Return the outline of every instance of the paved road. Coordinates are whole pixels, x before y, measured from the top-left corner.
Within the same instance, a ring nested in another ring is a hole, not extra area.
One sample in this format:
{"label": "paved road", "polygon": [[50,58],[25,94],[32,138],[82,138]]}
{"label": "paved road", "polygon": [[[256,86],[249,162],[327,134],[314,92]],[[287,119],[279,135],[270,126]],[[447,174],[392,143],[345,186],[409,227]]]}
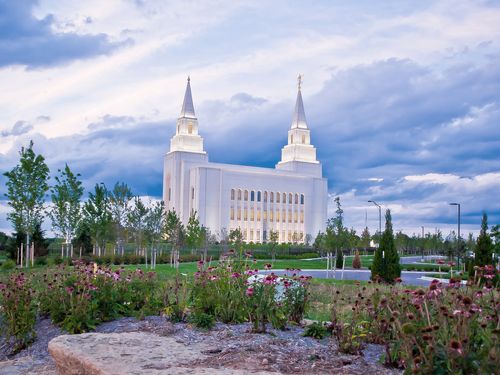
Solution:
{"label": "paved road", "polygon": [[409,256],[401,257],[400,259],[400,263],[403,264],[413,264],[413,263],[425,264],[425,260],[426,261],[428,261],[436,259],[446,259],[446,257],[442,256],[433,255],[429,256],[424,256],[424,263],[422,261],[421,263],[422,257],[420,256]]}
{"label": "paved road", "polygon": [[[327,278],[327,270],[301,270],[300,275],[310,276],[323,279],[328,278],[333,279],[337,279],[366,281],[370,280],[371,272],[368,270],[354,270],[344,270],[342,276],[342,271],[335,271],[337,272],[330,271]],[[403,284],[418,286],[428,286],[431,281],[429,280],[422,280],[421,277],[431,274],[435,274],[438,272],[426,272],[402,271],[402,276]],[[278,275],[281,275],[287,271],[283,270],[274,270],[272,271],[263,271],[260,273],[268,273],[273,272]]]}

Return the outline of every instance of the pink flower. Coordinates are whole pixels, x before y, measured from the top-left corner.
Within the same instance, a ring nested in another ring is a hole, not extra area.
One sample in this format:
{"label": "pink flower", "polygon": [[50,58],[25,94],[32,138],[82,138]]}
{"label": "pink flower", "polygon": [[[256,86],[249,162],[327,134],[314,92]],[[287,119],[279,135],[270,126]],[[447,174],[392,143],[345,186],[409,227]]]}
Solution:
{"label": "pink flower", "polygon": [[264,267],[266,270],[270,270],[272,268],[272,264],[268,263],[264,265]]}
{"label": "pink flower", "polygon": [[248,287],[246,291],[246,295],[249,297],[253,296],[254,292],[254,288],[252,287]]}
{"label": "pink flower", "polygon": [[239,278],[240,276],[241,275],[237,272],[235,272],[231,274],[231,277],[234,278]]}
{"label": "pink flower", "polygon": [[66,287],[66,290],[68,294],[72,294],[72,293],[74,289],[73,287]]}

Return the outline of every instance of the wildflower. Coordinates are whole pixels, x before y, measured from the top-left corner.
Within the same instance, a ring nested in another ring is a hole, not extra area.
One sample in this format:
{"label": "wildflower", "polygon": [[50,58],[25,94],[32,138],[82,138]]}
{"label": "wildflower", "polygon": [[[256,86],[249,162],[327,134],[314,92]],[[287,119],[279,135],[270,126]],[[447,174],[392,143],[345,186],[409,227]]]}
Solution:
{"label": "wildflower", "polygon": [[394,279],[395,283],[401,283],[402,282],[402,278],[400,277],[398,277]]}
{"label": "wildflower", "polygon": [[460,355],[463,355],[463,352],[461,343],[458,341],[453,339],[453,340],[450,341],[450,349],[454,352]]}
{"label": "wildflower", "polygon": [[239,278],[241,275],[237,272],[235,272],[231,274],[231,278]]}
{"label": "wildflower", "polygon": [[66,287],[66,290],[68,294],[73,294],[71,293],[75,290],[74,289],[73,287]]}
{"label": "wildflower", "polygon": [[253,296],[254,292],[254,288],[252,287],[248,287],[246,291],[246,295],[249,297]]}
{"label": "wildflower", "polygon": [[270,270],[272,268],[272,264],[268,263],[264,265],[264,267],[266,270]]}
{"label": "wildflower", "polygon": [[233,254],[235,253],[235,250],[233,249],[229,249],[228,254],[232,255]]}

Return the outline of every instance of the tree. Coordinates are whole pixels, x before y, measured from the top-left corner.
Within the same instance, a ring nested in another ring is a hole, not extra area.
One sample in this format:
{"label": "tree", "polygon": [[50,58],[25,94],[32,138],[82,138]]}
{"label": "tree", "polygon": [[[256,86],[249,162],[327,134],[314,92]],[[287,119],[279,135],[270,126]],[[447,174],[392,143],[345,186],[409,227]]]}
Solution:
{"label": "tree", "polygon": [[133,197],[131,190],[127,184],[116,182],[113,189],[109,194],[110,208],[112,214],[112,218],[115,228],[116,242],[116,246],[119,254],[124,255],[124,229],[126,225],[130,208],[130,203]]}
{"label": "tree", "polygon": [[358,250],[356,250],[354,258],[352,263],[352,267],[355,269],[360,269],[361,267],[361,260],[360,255]]}
{"label": "tree", "polygon": [[153,257],[153,254],[156,254],[158,244],[161,239],[164,227],[165,219],[165,206],[163,201],[156,201],[155,203],[151,204],[147,212],[145,220],[147,237],[148,238],[152,253],[151,255],[152,265],[156,263],[156,258]]}
{"label": "tree", "polygon": [[343,211],[341,207],[340,198],[336,196],[335,201],[337,207],[336,214],[336,218],[330,218],[327,223],[325,238],[325,243],[328,249],[336,252],[336,264],[337,268],[342,268],[343,264],[343,248],[347,246],[349,241],[348,239],[349,235],[348,229],[344,227],[343,222]]}
{"label": "tree", "polygon": [[273,264],[274,264],[276,256],[276,248],[278,243],[279,237],[279,233],[277,230],[273,230],[271,229],[269,233],[269,242],[271,246],[271,250],[272,260]]}
{"label": "tree", "polygon": [[392,220],[390,210],[388,209],[385,216],[386,221],[385,225],[385,229],[382,235],[379,248],[376,250],[373,263],[372,262],[371,275],[372,279],[376,279],[380,278],[386,282],[393,283],[395,279],[401,276],[401,270],[398,253],[395,244],[392,226]]}
{"label": "tree", "polygon": [[492,240],[488,232],[487,214],[483,213],[480,233],[477,239],[477,243],[475,251],[475,264],[478,266],[484,266],[492,263],[492,259],[493,245]]}
{"label": "tree", "polygon": [[111,216],[108,191],[103,183],[95,185],[94,192],[89,192],[89,198],[85,203],[83,207],[83,219],[88,227],[95,246],[94,250],[94,254],[100,256],[104,254],[106,245],[107,237],[112,218]]}
{"label": "tree", "polygon": [[52,226],[55,232],[65,239],[67,256],[70,256],[70,249],[78,227],[81,220],[81,206],[80,201],[84,190],[82,186],[82,182],[78,180],[79,174],[74,174],[66,163],[64,170],[58,170],[60,175],[55,177],[56,183],[51,189],[51,196],[53,207],[50,211],[49,215],[52,221]]}
{"label": "tree", "polygon": [[365,248],[365,251],[369,246],[370,248],[371,236],[368,227],[365,227],[361,235],[360,241],[359,243],[361,247]]}
{"label": "tree", "polygon": [[134,202],[133,209],[130,210],[127,215],[127,224],[132,230],[136,245],[136,254],[139,254],[143,248],[144,242],[144,233],[146,226],[146,218],[148,214],[148,210],[140,198],[138,196],[134,198]]}
{"label": "tree", "polygon": [[240,228],[235,228],[237,229],[231,229],[229,233],[228,240],[235,248],[240,254],[241,255],[242,248],[243,242],[243,236],[242,232]]}
{"label": "tree", "polygon": [[167,214],[165,226],[165,233],[168,241],[171,245],[173,249],[178,250],[183,246],[185,239],[185,232],[184,227],[182,223],[175,210],[169,210]]}
{"label": "tree", "polygon": [[200,225],[199,220],[197,216],[197,212],[193,211],[188,219],[188,223],[186,229],[186,244],[190,247],[192,251],[198,248],[202,245],[203,237],[202,228]]}
{"label": "tree", "polygon": [[[16,232],[23,232],[26,236],[26,251],[30,246],[30,239],[36,229],[37,225],[41,225],[43,218],[44,201],[45,195],[49,188],[48,182],[49,178],[49,169],[42,155],[36,155],[33,149],[33,143],[31,140],[28,148],[22,147],[20,153],[20,162],[10,171],[3,174],[7,177],[7,193],[5,194],[9,201],[8,204],[12,207],[12,211],[7,214],[8,221],[11,221]],[[28,255],[25,262],[29,261]]]}

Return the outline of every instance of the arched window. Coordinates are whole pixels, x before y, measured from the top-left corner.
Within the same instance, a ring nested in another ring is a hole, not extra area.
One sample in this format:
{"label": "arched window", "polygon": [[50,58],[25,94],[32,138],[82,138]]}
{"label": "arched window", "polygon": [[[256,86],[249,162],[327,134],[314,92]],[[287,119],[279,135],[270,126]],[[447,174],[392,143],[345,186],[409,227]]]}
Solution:
{"label": "arched window", "polygon": [[230,212],[230,219],[233,220],[234,220],[234,207],[231,207]]}
{"label": "arched window", "polygon": [[289,209],[288,214],[288,222],[291,223],[292,221],[292,211],[293,210]]}
{"label": "arched window", "polygon": [[298,194],[295,194],[295,204],[298,204]]}
{"label": "arched window", "polygon": [[276,202],[279,203],[280,203],[280,196],[281,196],[279,192],[277,193],[276,194]]}
{"label": "arched window", "polygon": [[251,191],[250,195],[250,199],[252,202],[255,201],[255,192],[253,191]]}
{"label": "arched window", "polygon": [[292,193],[289,193],[289,196],[288,203],[291,204],[293,203],[293,197]]}
{"label": "arched window", "polygon": [[231,189],[231,200],[234,200],[235,198],[235,190],[233,189]]}
{"label": "arched window", "polygon": [[290,143],[293,144],[293,139],[294,141],[293,136],[293,135],[292,133],[290,140],[291,138]]}
{"label": "arched window", "polygon": [[238,190],[238,200],[241,200],[242,198],[242,192],[239,188]]}
{"label": "arched window", "polygon": [[264,193],[264,202],[267,202],[268,198],[268,194],[266,190]]}
{"label": "arched window", "polygon": [[302,139],[300,140],[302,140],[302,144],[305,144],[305,135],[302,135]]}
{"label": "arched window", "polygon": [[270,202],[273,203],[274,201],[274,193],[272,192],[270,192]]}
{"label": "arched window", "polygon": [[245,190],[244,195],[244,200],[247,201],[248,201],[248,192],[249,191]]}
{"label": "arched window", "polygon": [[257,201],[260,202],[261,200],[261,193],[259,190],[257,193]]}
{"label": "arched window", "polygon": [[286,193],[283,193],[282,196],[283,200],[282,198],[282,201],[285,205],[286,201]]}
{"label": "arched window", "polygon": [[188,124],[188,134],[192,134],[193,130],[193,125],[190,121]]}
{"label": "arched window", "polygon": [[301,194],[301,203],[299,204],[303,205],[304,203],[304,194]]}

